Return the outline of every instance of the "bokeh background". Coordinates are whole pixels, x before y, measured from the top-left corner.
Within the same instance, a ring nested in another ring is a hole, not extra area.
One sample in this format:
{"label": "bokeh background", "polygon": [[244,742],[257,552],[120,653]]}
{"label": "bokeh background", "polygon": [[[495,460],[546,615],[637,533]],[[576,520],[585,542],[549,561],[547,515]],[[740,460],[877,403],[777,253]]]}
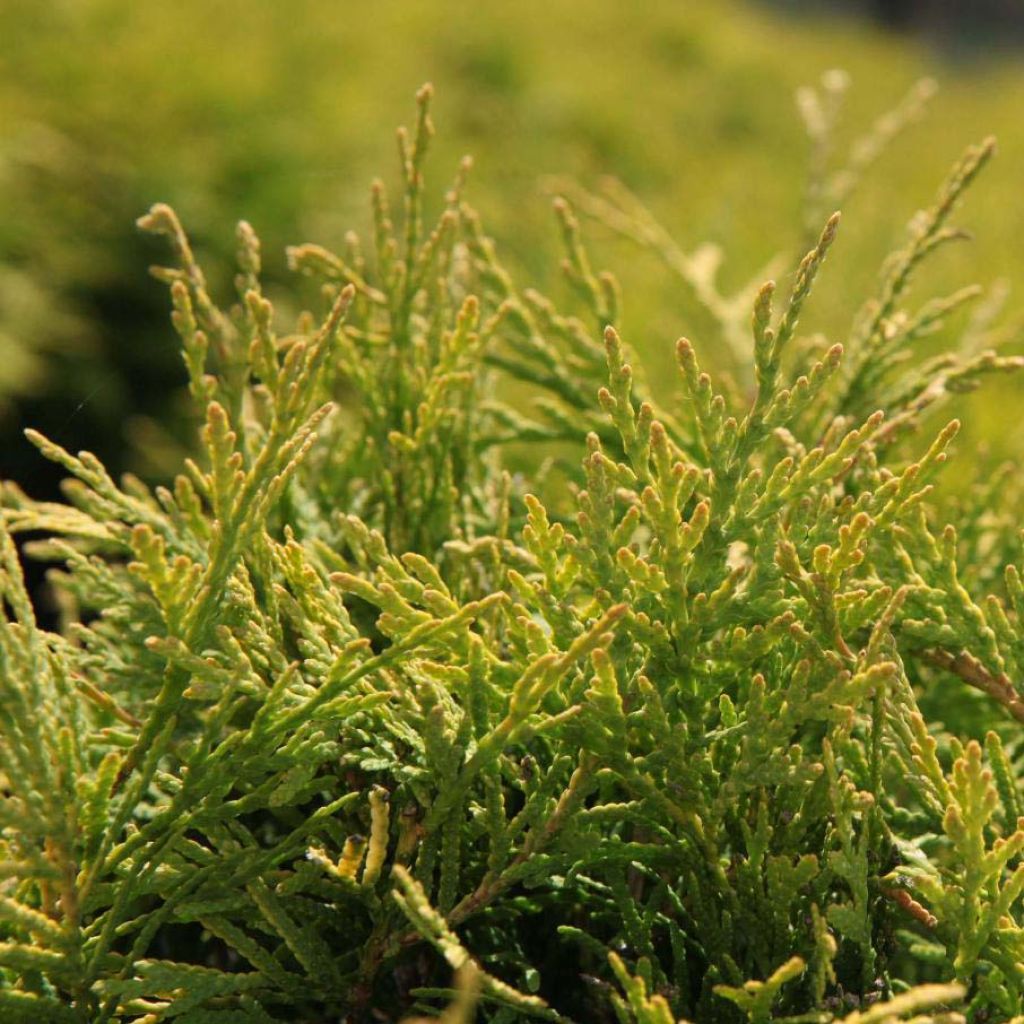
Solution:
{"label": "bokeh background", "polygon": [[[0,472],[40,498],[54,495],[59,477],[22,438],[21,427],[35,425],[65,447],[95,450],[113,470],[164,476],[190,440],[182,371],[163,286],[146,275],[147,264],[164,258],[160,245],[136,231],[133,219],[159,199],[178,208],[217,289],[230,285],[234,222],[245,216],[262,236],[271,293],[288,293],[284,245],[305,240],[340,246],[345,230],[368,226],[367,186],[374,176],[396,180],[394,126],[411,118],[414,91],[425,79],[435,83],[437,139],[427,173],[439,196],[464,151],[477,160],[469,195],[517,276],[560,297],[559,236],[550,207],[550,177],[557,174],[588,187],[613,174],[640,196],[685,250],[709,241],[722,247],[725,290],[747,282],[778,253],[795,253],[806,239],[805,194],[810,146],[793,95],[838,67],[851,79],[836,137],[835,158],[924,76],[940,86],[924,114],[899,135],[844,206],[843,231],[807,323],[839,341],[915,210],[929,202],[947,169],[967,144],[994,132],[1001,152],[958,216],[977,239],[939,254],[925,274],[936,295],[971,281],[1010,283],[1004,319],[1010,351],[1022,351],[1016,339],[1024,275],[1024,4],[1019,0],[746,0],[518,0],[514,3],[290,0],[174,0],[3,0],[0,11]],[[665,392],[672,390],[671,342],[685,332],[711,366],[717,354],[701,341],[706,325],[686,288],[662,264],[596,225],[586,226],[600,265],[614,270],[623,284],[625,333]],[[984,463],[1021,449],[1020,382],[1011,378],[986,387],[984,400],[969,399],[965,444]]]}

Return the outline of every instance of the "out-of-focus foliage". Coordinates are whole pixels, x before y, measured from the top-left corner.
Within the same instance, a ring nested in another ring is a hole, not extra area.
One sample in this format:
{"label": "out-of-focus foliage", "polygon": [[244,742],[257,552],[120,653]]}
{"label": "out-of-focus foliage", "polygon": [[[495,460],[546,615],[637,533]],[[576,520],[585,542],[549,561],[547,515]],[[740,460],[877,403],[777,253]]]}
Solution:
{"label": "out-of-focus foliage", "polygon": [[[787,20],[762,9],[719,0],[696,3],[655,0],[636,10],[613,0],[532,0],[493,6],[452,0],[432,5],[392,1],[328,6],[309,0],[269,4],[188,0],[165,4],[99,0],[8,0],[0,6],[0,262],[0,395],[27,394],[4,422],[7,431],[19,412],[74,448],[87,440],[119,466],[124,460],[117,437],[127,424],[148,457],[136,467],[162,473],[173,463],[163,435],[130,414],[155,412],[167,428],[174,424],[180,375],[153,290],[134,271],[153,251],[130,228],[136,215],[156,200],[168,201],[202,231],[195,244],[226,265],[231,224],[245,214],[265,238],[271,293],[283,277],[279,252],[298,237],[326,239],[363,220],[362,188],[391,148],[376,126],[399,119],[405,96],[426,77],[438,84],[448,134],[438,145],[446,159],[472,149],[481,170],[477,202],[513,268],[544,277],[559,252],[539,183],[554,171],[593,190],[608,173],[627,183],[688,253],[711,240],[729,254],[720,271],[726,295],[751,280],[780,249],[794,255],[805,244],[808,220],[800,213],[810,146],[791,105],[795,90],[838,65],[855,81],[838,134],[836,158],[882,112],[894,107],[922,74],[943,81],[941,111],[890,149],[884,175],[869,174],[848,208],[857,214],[844,240],[850,296],[871,288],[880,261],[901,236],[892,209],[912,210],[931,185],[930,168],[951,162],[960,140],[981,130],[999,135],[1004,153],[973,222],[986,244],[970,254],[948,254],[931,269],[939,291],[969,272],[986,284],[1019,266],[1022,222],[1015,169],[1024,157],[1019,112],[1024,101],[1024,75],[1009,66],[952,68],[854,21]],[[697,337],[709,333],[705,312],[675,276],[610,236],[598,247],[622,271],[625,322],[649,356],[655,382],[671,378],[665,356],[646,341],[682,326]],[[815,312],[813,325],[838,335],[855,311],[845,295]],[[4,471],[25,477],[27,448],[4,445]],[[985,409],[979,419],[998,450],[1010,431]]]}

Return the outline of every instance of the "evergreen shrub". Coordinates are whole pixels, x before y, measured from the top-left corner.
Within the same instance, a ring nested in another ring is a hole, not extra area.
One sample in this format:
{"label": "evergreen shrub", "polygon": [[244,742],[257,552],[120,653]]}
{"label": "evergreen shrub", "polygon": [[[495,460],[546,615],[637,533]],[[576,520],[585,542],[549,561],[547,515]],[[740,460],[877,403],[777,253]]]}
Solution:
{"label": "evergreen shrub", "polygon": [[[64,504],[34,501],[12,483],[3,489],[0,563],[0,1020],[206,1024],[399,1020],[411,1013],[457,1021],[769,1022],[1024,1021],[1024,801],[1019,734],[1024,715],[1024,592],[1016,469],[975,485],[955,504],[934,496],[959,424],[931,422],[949,397],[1023,361],[983,347],[996,333],[976,288],[911,304],[910,286],[927,257],[964,234],[950,220],[961,195],[994,152],[990,140],[968,149],[890,260],[843,345],[799,333],[799,318],[838,234],[833,214],[783,290],[763,284],[749,311],[749,369],[712,381],[686,338],[676,343],[681,399],[657,404],[620,339],[615,278],[593,270],[572,207],[556,202],[579,316],[513,281],[464,196],[464,163],[432,228],[425,227],[423,165],[432,129],[425,87],[414,131],[399,136],[404,186],[398,215],[375,185],[371,245],[349,236],[341,254],[310,244],[289,251],[292,267],[321,285],[324,309],[284,326],[260,288],[260,242],[245,222],[238,227],[237,303],[217,305],[173,210],[158,204],[139,223],[169,241],[174,265],[154,270],[168,284],[193,398],[206,417],[198,453],[167,488],[111,477],[90,453],[72,454],[30,430],[29,439],[70,474]],[[41,628],[23,582],[16,537],[29,557],[48,560],[59,629]],[[921,359],[922,338],[959,322],[957,348]],[[637,226],[644,215],[625,198],[608,215]],[[694,281],[713,290],[713,265],[693,265]]]}

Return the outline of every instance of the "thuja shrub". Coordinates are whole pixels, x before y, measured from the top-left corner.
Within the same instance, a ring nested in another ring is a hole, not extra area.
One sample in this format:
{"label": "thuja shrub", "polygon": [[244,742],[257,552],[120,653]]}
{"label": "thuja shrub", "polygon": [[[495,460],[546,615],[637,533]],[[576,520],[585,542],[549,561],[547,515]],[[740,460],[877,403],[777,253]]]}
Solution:
{"label": "thuja shrub", "polygon": [[[958,199],[994,151],[990,142],[969,148],[891,259],[843,345],[800,334],[797,323],[838,233],[834,214],[779,296],[768,282],[751,302],[748,370],[712,381],[687,339],[676,343],[681,399],[661,407],[630,367],[614,278],[592,269],[573,210],[557,202],[579,316],[514,283],[463,196],[464,164],[433,227],[424,227],[422,171],[432,128],[424,89],[415,130],[399,135],[404,185],[398,216],[375,186],[370,252],[352,235],[341,254],[310,244],[290,251],[292,266],[321,285],[324,309],[285,328],[261,290],[259,241],[247,223],[238,228],[237,304],[217,305],[171,208],[156,205],[140,224],[170,241],[174,265],[154,271],[169,286],[192,396],[205,417],[198,451],[168,488],[112,479],[90,453],[71,454],[30,430],[29,439],[70,473],[66,504],[40,503],[8,484],[2,499],[0,1019],[42,1022],[352,1022],[441,1015],[444,1020],[642,1022],[1006,1021],[1024,1014],[1024,828],[1018,731],[1024,718],[1024,593],[1012,471],[953,505],[930,496],[958,428],[930,417],[950,396],[1022,361],[980,347],[990,329],[981,306],[947,352],[924,360],[914,350],[979,296],[975,288],[912,305],[908,289],[923,260],[963,233],[949,223]],[[29,557],[48,559],[59,630],[42,629],[24,587],[14,537]]]}

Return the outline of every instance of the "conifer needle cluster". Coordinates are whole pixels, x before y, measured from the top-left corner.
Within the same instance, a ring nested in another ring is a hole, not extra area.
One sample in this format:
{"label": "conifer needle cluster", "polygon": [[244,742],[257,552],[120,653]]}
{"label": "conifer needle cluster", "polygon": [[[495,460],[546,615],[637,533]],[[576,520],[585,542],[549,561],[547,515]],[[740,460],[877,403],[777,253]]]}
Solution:
{"label": "conifer needle cluster", "polygon": [[[557,200],[573,311],[514,281],[464,196],[467,161],[429,223],[422,176],[432,127],[425,87],[413,131],[399,135],[403,188],[396,211],[375,185],[370,243],[349,235],[341,253],[308,244],[290,250],[291,266],[319,284],[322,307],[286,327],[260,286],[260,242],[245,222],[238,227],[237,301],[217,303],[173,210],[158,204],[139,225],[167,238],[173,261],[154,272],[168,284],[192,396],[204,419],[199,448],[168,487],[112,478],[90,453],[73,454],[30,430],[30,441],[69,472],[65,504],[42,503],[5,484],[0,535],[0,1020],[209,1024],[439,1019],[666,1024],[676,1021],[868,1024],[1024,1020],[1024,800],[1019,734],[1024,715],[1024,585],[1012,479],[1001,477],[956,504],[933,496],[959,426],[933,417],[953,395],[1023,362],[985,346],[994,331],[979,289],[914,301],[909,287],[933,252],[964,236],[951,220],[961,196],[994,152],[990,141],[969,148],[910,230],[842,344],[799,331],[805,305],[826,295],[840,216],[826,217],[805,257],[745,300],[745,360],[730,373],[708,374],[701,339],[677,341],[679,399],[659,403],[633,366],[614,277],[594,269],[573,204]],[[47,559],[61,627],[42,629],[24,585],[15,538],[27,557]],[[601,208],[614,225],[678,257],[623,190]],[[720,302],[711,266],[679,263],[737,345],[736,301]],[[839,173],[814,190],[815,201],[852,183]],[[920,339],[941,332],[943,353],[919,357]]]}

